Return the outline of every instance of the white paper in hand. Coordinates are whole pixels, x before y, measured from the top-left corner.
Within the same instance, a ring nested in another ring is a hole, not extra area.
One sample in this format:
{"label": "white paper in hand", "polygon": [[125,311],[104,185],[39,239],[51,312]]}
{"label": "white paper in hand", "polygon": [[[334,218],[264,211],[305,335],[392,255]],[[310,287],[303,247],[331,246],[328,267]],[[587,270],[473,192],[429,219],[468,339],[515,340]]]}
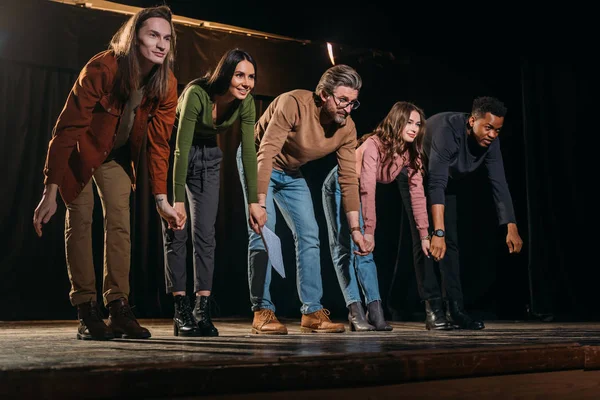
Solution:
{"label": "white paper in hand", "polygon": [[273,267],[279,274],[283,278],[285,278],[285,273],[282,252],[280,239],[275,233],[265,226],[263,226],[262,231],[262,235],[269,259]]}

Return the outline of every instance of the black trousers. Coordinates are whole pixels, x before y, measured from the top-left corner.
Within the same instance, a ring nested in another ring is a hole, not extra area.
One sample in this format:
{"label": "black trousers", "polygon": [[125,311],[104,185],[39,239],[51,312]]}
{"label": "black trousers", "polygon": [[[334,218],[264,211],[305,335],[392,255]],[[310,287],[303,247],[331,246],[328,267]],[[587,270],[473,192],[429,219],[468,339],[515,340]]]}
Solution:
{"label": "black trousers", "polygon": [[[421,300],[427,300],[441,297],[461,301],[463,297],[460,275],[457,216],[457,195],[459,186],[450,180],[446,192],[445,219],[445,235],[447,250],[444,258],[439,262],[435,262],[432,257],[428,258],[422,253],[420,236],[413,215],[410,197],[408,175],[406,168],[397,176],[397,182],[410,227],[412,240],[412,251],[418,290]],[[434,227],[430,215],[429,222],[431,231]],[[397,259],[395,269],[401,268]],[[428,214],[430,214],[430,207],[428,203]],[[439,270],[440,282],[436,270]]]}
{"label": "black trousers", "polygon": [[188,229],[192,232],[194,279],[194,292],[212,290],[215,250],[215,225],[219,202],[220,182],[220,168],[223,155],[215,140],[200,142],[195,142],[190,150],[186,183],[186,202],[188,210],[188,221],[184,230],[174,231],[168,228],[168,224],[162,219],[162,224],[165,262],[165,276],[166,292],[169,293],[186,290],[187,282],[187,251]]}

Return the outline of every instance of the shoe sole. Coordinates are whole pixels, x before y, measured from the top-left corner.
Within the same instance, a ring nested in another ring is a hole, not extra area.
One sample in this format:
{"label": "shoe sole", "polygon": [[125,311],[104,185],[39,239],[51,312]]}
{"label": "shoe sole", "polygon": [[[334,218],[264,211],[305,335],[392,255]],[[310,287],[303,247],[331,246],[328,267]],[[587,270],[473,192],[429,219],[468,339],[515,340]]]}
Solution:
{"label": "shoe sole", "polygon": [[426,330],[439,331],[444,331],[457,330],[457,328],[451,327],[434,328],[427,326],[426,325]]}
{"label": "shoe sole", "polygon": [[177,332],[179,333],[174,333],[174,336],[177,337],[201,337],[205,335],[198,334],[200,333],[196,334],[187,333]]}
{"label": "shoe sole", "polygon": [[286,335],[289,333],[286,331],[287,332],[269,331],[261,331],[255,328],[252,328],[252,334],[263,335]]}
{"label": "shoe sole", "polygon": [[313,328],[301,327],[301,333],[343,333],[345,332],[345,328],[341,329],[319,329]]}
{"label": "shoe sole", "polygon": [[77,339],[79,340],[94,341],[106,341],[114,339],[114,337],[110,337],[96,338],[91,336],[83,335],[78,333],[77,335]]}
{"label": "shoe sole", "polygon": [[453,329],[456,330],[480,330],[485,329],[485,326],[483,326],[480,328],[470,328],[464,327],[464,328],[458,325],[453,325]]}
{"label": "shoe sole", "polygon": [[[175,327],[174,326],[173,335],[176,337],[196,337],[211,336],[209,335],[203,335],[202,332],[198,331],[193,332],[195,331],[189,332],[181,331]],[[218,336],[218,334],[216,335],[212,335],[214,336]]]}

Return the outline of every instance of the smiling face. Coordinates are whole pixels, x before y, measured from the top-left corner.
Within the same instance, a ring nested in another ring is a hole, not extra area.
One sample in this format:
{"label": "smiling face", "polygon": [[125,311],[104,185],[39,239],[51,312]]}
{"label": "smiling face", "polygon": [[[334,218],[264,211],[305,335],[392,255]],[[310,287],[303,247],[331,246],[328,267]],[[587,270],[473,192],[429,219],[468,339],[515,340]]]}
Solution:
{"label": "smiling face", "polygon": [[237,64],[228,89],[230,95],[239,100],[244,100],[254,87],[255,83],[255,69],[252,63],[246,60],[242,60]]}
{"label": "smiling face", "polygon": [[148,71],[155,65],[163,64],[170,50],[171,36],[171,27],[169,22],[163,18],[153,17],[145,21],[137,33],[137,48],[140,55],[140,66],[143,71]]}
{"label": "smiling face", "polygon": [[422,123],[420,114],[416,111],[412,110],[410,116],[406,124],[402,130],[401,135],[403,140],[408,143],[412,143],[420,133]]}
{"label": "smiling face", "polygon": [[476,118],[474,115],[470,116],[468,121],[473,137],[479,146],[487,148],[499,135],[504,121],[504,117],[499,117],[488,112],[481,118]]}

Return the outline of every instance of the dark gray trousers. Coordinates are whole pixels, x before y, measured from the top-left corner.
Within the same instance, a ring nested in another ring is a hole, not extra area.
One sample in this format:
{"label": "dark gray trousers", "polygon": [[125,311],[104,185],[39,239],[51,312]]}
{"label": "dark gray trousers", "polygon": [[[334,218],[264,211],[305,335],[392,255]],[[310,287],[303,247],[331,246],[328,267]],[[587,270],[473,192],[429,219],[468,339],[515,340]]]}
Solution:
{"label": "dark gray trousers", "polygon": [[[407,171],[405,169],[396,177],[401,196],[406,212],[411,230],[413,258],[420,300],[426,300],[443,297],[459,301],[463,300],[460,272],[457,222],[457,207],[456,184],[450,181],[446,193],[445,216],[445,234],[447,247],[445,257],[438,263],[427,257],[422,253],[420,238],[412,212]],[[440,276],[443,284],[439,285],[435,267],[439,267]],[[434,228],[430,217],[430,231]],[[428,214],[430,209],[428,203]],[[401,267],[396,264],[396,268]]]}
{"label": "dark gray trousers", "polygon": [[213,281],[215,246],[215,225],[219,202],[220,180],[220,167],[223,155],[215,140],[202,142],[195,142],[190,150],[186,186],[186,207],[188,211],[188,221],[185,229],[178,231],[169,230],[167,224],[163,219],[162,223],[165,263],[165,281],[167,293],[186,291],[187,281],[187,274],[186,270],[188,229],[192,232],[194,279],[194,292],[211,290]]}

